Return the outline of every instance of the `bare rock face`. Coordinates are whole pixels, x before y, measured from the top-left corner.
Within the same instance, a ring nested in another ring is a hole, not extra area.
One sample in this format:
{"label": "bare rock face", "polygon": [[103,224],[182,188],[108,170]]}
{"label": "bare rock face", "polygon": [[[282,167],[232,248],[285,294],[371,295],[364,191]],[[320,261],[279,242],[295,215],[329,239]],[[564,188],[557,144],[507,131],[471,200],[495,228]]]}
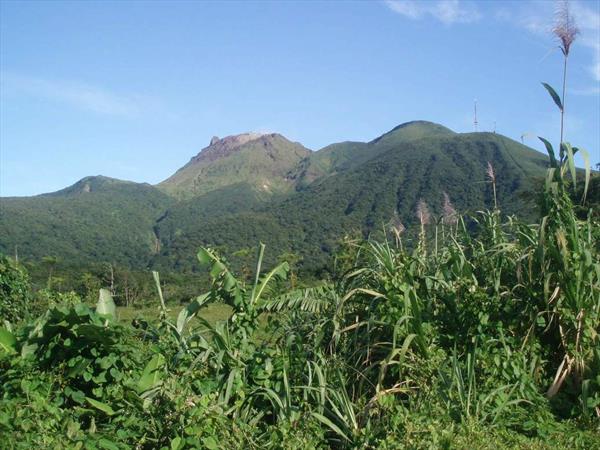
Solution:
{"label": "bare rock face", "polygon": [[192,158],[191,162],[198,162],[203,161],[210,162],[227,156],[235,151],[240,147],[249,142],[259,139],[264,135],[260,133],[246,133],[242,134],[230,136],[220,139],[215,135],[211,140],[209,146],[202,150],[199,154]]}
{"label": "bare rock face", "polygon": [[270,194],[288,192],[294,184],[286,179],[286,175],[303,159],[310,155],[310,151],[299,144],[290,141],[280,134],[274,133],[259,133],[253,132],[211,139],[210,143],[174,174],[159,185],[166,192],[182,199],[186,199],[202,195],[218,189],[238,184],[248,186],[255,191]]}

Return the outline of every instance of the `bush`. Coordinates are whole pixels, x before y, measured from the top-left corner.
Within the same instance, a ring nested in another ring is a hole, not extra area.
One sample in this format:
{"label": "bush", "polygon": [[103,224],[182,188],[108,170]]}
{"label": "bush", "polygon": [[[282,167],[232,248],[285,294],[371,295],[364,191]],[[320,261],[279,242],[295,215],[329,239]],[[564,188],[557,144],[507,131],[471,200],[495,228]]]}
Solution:
{"label": "bush", "polygon": [[19,322],[28,317],[31,309],[31,297],[29,281],[27,274],[19,265],[7,257],[0,254],[0,319],[13,324]]}

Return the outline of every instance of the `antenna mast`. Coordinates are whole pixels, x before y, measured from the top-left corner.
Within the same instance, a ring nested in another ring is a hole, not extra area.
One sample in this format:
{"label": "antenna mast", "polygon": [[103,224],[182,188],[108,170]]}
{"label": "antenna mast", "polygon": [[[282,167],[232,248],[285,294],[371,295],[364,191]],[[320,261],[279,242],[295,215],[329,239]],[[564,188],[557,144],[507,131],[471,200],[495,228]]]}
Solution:
{"label": "antenna mast", "polygon": [[474,129],[476,133],[478,130],[477,112],[477,99],[475,99],[474,102]]}

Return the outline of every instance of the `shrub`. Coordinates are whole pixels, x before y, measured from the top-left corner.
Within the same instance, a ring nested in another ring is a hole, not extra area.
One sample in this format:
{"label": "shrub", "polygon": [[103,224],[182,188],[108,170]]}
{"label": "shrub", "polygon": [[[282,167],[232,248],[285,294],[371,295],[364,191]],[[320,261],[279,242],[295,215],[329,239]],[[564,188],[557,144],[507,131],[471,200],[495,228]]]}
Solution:
{"label": "shrub", "polygon": [[0,319],[12,323],[16,323],[28,317],[31,307],[31,297],[29,281],[27,274],[19,265],[7,257],[0,254]]}

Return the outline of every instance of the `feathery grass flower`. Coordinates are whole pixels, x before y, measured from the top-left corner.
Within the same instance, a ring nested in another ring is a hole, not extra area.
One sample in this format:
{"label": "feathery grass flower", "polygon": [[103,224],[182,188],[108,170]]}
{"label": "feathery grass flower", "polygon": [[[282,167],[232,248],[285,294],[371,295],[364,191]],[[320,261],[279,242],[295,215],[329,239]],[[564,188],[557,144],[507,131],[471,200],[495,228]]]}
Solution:
{"label": "feathery grass flower", "polygon": [[443,210],[443,223],[450,225],[455,225],[458,221],[458,214],[456,210],[452,204],[449,195],[445,192],[443,192],[444,199]]}
{"label": "feathery grass flower", "polygon": [[560,3],[556,13],[556,23],[552,30],[553,34],[560,40],[560,47],[565,57],[569,55],[570,48],[579,33],[579,29],[576,25],[573,15],[571,14],[568,1],[565,0]]}
{"label": "feathery grass flower", "polygon": [[422,225],[426,225],[430,223],[431,217],[431,216],[428,205],[427,204],[423,199],[420,199],[417,205],[416,215]]}

